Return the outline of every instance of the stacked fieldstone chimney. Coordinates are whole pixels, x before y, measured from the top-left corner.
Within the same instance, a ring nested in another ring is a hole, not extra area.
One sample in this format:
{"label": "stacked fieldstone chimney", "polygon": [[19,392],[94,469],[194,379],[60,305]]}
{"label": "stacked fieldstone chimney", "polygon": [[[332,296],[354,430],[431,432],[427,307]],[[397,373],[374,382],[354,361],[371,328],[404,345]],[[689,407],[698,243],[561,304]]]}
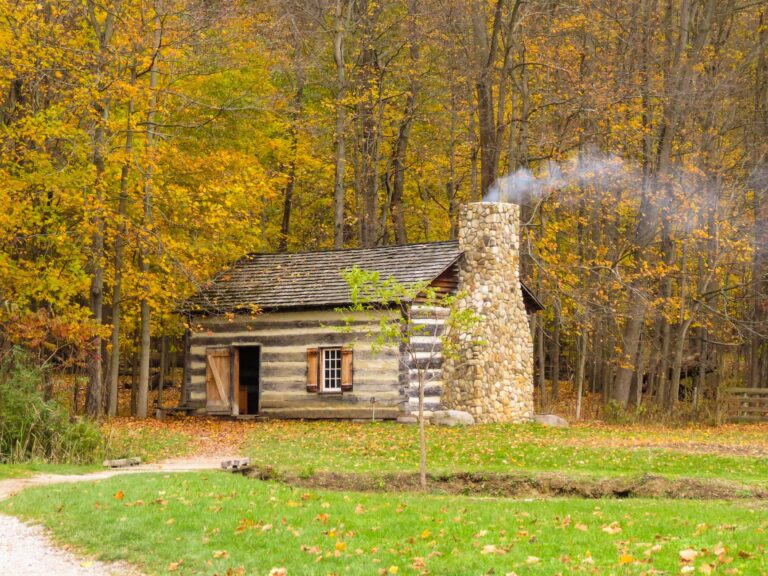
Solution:
{"label": "stacked fieldstone chimney", "polygon": [[479,320],[468,333],[449,335],[458,353],[445,361],[442,403],[446,408],[466,411],[472,414],[477,422],[524,422],[533,419],[533,359],[532,340],[519,280],[519,207],[513,204],[483,202],[462,206],[460,211],[459,248],[465,253],[459,272],[459,290],[465,294],[458,301],[459,308],[470,308],[477,313]]}

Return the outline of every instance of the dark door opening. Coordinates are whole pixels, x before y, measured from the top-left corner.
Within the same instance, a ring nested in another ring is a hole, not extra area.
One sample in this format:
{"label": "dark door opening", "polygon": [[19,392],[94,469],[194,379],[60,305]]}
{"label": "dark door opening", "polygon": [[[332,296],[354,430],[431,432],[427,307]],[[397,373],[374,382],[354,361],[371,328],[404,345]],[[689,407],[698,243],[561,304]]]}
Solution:
{"label": "dark door opening", "polygon": [[239,413],[245,415],[254,415],[259,413],[260,393],[260,360],[261,346],[248,346],[239,348]]}

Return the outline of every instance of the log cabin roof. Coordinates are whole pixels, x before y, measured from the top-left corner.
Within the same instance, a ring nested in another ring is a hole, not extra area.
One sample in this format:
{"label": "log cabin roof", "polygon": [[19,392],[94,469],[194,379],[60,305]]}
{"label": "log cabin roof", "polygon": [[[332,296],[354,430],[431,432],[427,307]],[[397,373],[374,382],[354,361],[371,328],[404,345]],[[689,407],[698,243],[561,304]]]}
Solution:
{"label": "log cabin roof", "polygon": [[[341,273],[356,266],[362,269],[379,272],[383,278],[392,277],[399,283],[431,282],[453,267],[461,256],[457,241],[436,242],[369,248],[293,253],[248,254],[219,274],[184,304],[183,309],[191,313],[217,314],[247,310],[344,306],[351,303],[350,288]],[[526,306],[529,312],[540,310],[542,306],[526,286],[521,283]]]}

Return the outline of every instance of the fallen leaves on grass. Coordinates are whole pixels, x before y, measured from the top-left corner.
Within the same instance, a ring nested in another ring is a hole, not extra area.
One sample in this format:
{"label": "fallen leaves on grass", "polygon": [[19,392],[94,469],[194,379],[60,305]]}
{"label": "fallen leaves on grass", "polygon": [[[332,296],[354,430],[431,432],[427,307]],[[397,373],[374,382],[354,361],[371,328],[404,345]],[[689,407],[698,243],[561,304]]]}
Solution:
{"label": "fallen leaves on grass", "polygon": [[628,554],[622,554],[619,558],[619,564],[621,565],[630,564],[634,562],[634,558],[632,555]]}
{"label": "fallen leaves on grass", "polygon": [[610,524],[602,527],[602,531],[608,534],[613,535],[620,533],[622,529],[617,521],[615,521]]}
{"label": "fallen leaves on grass", "polygon": [[679,553],[680,560],[687,563],[692,562],[695,560],[699,553],[695,550],[691,548],[686,548],[688,549],[681,550]]}

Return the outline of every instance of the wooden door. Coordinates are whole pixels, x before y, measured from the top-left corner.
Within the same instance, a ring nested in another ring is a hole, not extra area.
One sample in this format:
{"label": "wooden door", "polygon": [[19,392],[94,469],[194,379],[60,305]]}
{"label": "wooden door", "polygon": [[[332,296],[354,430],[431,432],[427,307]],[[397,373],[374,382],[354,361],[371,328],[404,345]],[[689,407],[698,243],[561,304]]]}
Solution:
{"label": "wooden door", "polygon": [[232,403],[233,373],[233,350],[229,348],[207,348],[206,353],[206,367],[207,411],[213,413],[232,413],[236,406]]}

